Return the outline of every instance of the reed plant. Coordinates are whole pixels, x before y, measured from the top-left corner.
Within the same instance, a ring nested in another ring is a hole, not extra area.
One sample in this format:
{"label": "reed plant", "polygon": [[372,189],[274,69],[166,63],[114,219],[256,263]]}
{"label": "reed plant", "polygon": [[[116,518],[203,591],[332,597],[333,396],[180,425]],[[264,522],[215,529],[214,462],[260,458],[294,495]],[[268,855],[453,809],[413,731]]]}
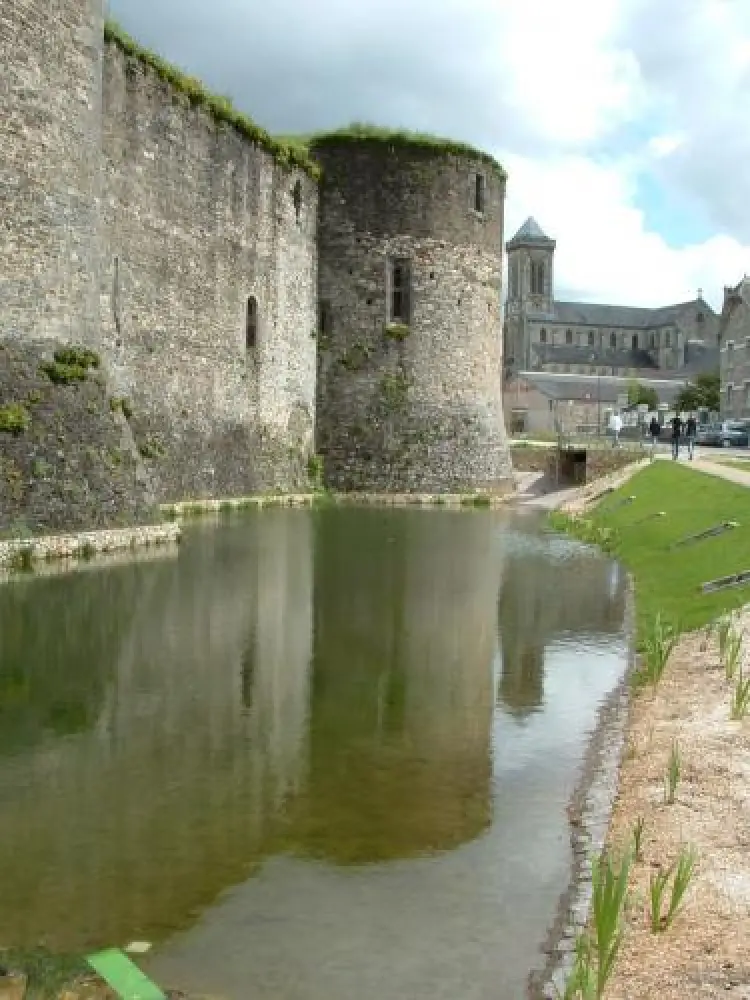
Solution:
{"label": "reed plant", "polygon": [[[683,846],[677,859],[668,869],[662,869],[652,874],[650,882],[650,926],[653,933],[664,931],[671,926],[683,902],[685,894],[692,880],[697,862],[697,854],[692,848]],[[668,906],[664,913],[664,899],[671,878],[672,882]]]}
{"label": "reed plant", "polygon": [[672,741],[665,779],[664,800],[667,805],[674,804],[677,786],[681,775],[681,755],[679,747],[676,741]]}
{"label": "reed plant", "polygon": [[642,837],[645,824],[644,817],[639,816],[633,824],[632,834],[634,858],[638,861],[642,861]]}
{"label": "reed plant", "polygon": [[728,631],[725,639],[722,660],[727,681],[732,682],[741,663],[743,643],[743,633],[733,626]]}
{"label": "reed plant", "polygon": [[666,667],[679,639],[679,631],[658,612],[645,631],[642,646],[642,662],[635,676],[636,684],[640,685],[649,684],[655,687],[660,681]]}
{"label": "reed plant", "polygon": [[746,715],[750,712],[750,677],[745,677],[740,668],[732,694],[730,706],[730,719],[738,721],[744,719]]}

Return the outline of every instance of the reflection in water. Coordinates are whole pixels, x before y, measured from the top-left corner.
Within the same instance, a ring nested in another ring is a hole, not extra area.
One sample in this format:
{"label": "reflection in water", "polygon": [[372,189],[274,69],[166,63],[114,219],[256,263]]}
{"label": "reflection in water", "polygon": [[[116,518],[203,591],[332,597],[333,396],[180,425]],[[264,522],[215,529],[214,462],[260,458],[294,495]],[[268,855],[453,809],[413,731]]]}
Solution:
{"label": "reflection in water", "polygon": [[525,551],[522,543],[513,546],[513,552],[506,557],[506,568],[498,605],[502,652],[502,666],[498,692],[500,701],[512,715],[521,718],[542,708],[544,701],[545,651],[554,640],[565,634],[594,636],[601,633],[612,636],[621,633],[625,606],[625,578],[617,565],[595,557],[574,543],[562,550],[562,558],[554,559],[536,544]]}
{"label": "reflection in water", "polygon": [[435,518],[418,511],[402,512],[397,518],[383,511],[335,510],[321,515],[315,573],[315,643],[310,780],[294,818],[298,850],[343,862],[371,861],[449,848],[475,837],[490,821],[490,734],[493,703],[493,657],[496,638],[496,602],[501,570],[499,535],[496,520],[484,516],[444,515],[451,530],[437,531]]}
{"label": "reflection in water", "polygon": [[[152,972],[179,987],[244,1000],[283,995],[288,1000],[381,1000],[442,995],[517,997],[566,881],[570,864],[565,808],[596,710],[623,670],[621,582],[610,580],[611,566],[588,553],[558,561],[543,536],[509,531],[506,514],[488,511],[325,510],[271,510],[190,529],[177,559],[4,587],[0,594],[0,941],[25,946],[40,941],[73,950],[145,939],[161,944],[149,962]],[[500,700],[511,711],[535,710],[522,728],[495,705],[501,645]]]}

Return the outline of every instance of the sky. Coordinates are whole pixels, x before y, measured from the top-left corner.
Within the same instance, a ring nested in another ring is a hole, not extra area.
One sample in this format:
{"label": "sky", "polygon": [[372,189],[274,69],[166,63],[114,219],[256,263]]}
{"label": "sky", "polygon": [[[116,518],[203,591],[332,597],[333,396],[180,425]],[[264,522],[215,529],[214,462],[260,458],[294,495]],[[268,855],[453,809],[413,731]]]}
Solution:
{"label": "sky", "polygon": [[166,0],[109,0],[110,13],[137,39],[222,93],[273,134],[309,132],[359,121],[424,131],[467,141],[496,155],[508,172],[505,230],[507,240],[530,214],[556,242],[556,298],[636,305],[661,305],[694,298],[700,289],[713,308],[720,309],[725,285],[737,283],[750,268],[750,6],[748,0],[450,0]]}

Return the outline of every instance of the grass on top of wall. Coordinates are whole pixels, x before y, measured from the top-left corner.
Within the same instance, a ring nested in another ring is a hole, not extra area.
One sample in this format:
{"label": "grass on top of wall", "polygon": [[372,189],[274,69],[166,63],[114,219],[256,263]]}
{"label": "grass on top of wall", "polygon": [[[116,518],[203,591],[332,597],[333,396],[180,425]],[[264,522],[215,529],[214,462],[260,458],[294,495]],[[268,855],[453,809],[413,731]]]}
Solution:
{"label": "grass on top of wall", "polygon": [[[750,568],[750,489],[670,461],[657,461],[636,473],[624,486],[603,499],[587,517],[599,528],[614,529],[614,555],[633,573],[636,590],[636,609],[640,631],[659,612],[683,631],[700,628],[724,612],[750,602],[750,586],[737,587],[706,595],[701,592],[701,583]],[[704,531],[727,521],[736,521],[739,526],[688,545],[669,549],[676,540]],[[618,507],[618,502],[630,496],[637,498],[632,502]]]}
{"label": "grass on top of wall", "polygon": [[328,145],[355,144],[377,144],[385,147],[417,149],[437,155],[452,155],[479,160],[490,166],[503,178],[507,176],[504,170],[494,157],[486,152],[459,141],[404,129],[391,129],[386,127],[363,123],[353,123],[339,129],[307,135],[285,136],[279,140],[301,151],[308,150],[314,155],[316,148]]}
{"label": "grass on top of wall", "polygon": [[199,107],[209,113],[218,122],[231,126],[247,139],[272,155],[277,163],[287,168],[298,167],[314,178],[318,178],[321,172],[319,166],[312,158],[303,144],[285,142],[272,136],[235,107],[230,98],[210,93],[200,80],[185,73],[156,54],[143,47],[122,29],[118,22],[108,19],[105,25],[105,41],[116,46],[125,54],[153,70],[159,77],[185,96],[193,106]]}

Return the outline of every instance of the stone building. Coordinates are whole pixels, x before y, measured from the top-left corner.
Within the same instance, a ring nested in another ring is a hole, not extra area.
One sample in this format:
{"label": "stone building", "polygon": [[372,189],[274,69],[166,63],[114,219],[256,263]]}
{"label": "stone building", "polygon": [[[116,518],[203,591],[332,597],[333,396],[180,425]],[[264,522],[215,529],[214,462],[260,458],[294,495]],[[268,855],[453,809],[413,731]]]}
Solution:
{"label": "stone building", "polygon": [[[42,362],[64,345],[92,348],[101,359],[97,376],[112,401],[126,399],[128,406],[95,416],[101,425],[115,423],[122,450],[137,466],[136,480],[159,501],[308,487],[316,440],[316,408],[326,474],[332,484],[377,488],[505,489],[511,481],[501,402],[500,276],[505,173],[489,156],[452,142],[426,141],[398,133],[364,136],[353,131],[309,150],[279,143],[234,109],[103,21],[103,0],[4,0],[0,12],[0,188],[4,225],[0,246],[0,342],[8,352],[32,346]],[[81,469],[56,458],[60,449],[29,437],[28,461],[16,470],[18,482],[29,483],[35,455],[57,463],[52,481],[81,481]],[[82,489],[81,505],[97,508],[96,488]],[[382,404],[372,421],[366,379]],[[28,505],[24,486],[14,503],[20,516]],[[0,402],[28,405],[20,387],[17,398]],[[320,162],[329,174],[320,190]]]}
{"label": "stone building", "polygon": [[721,377],[721,388],[720,403],[722,416],[729,418],[750,418],[750,279],[746,275],[737,285],[725,287],[721,321],[720,373]]}
{"label": "stone building", "polygon": [[508,260],[508,288],[504,327],[504,370],[506,379],[522,371],[539,371],[638,377],[652,375],[662,378],[665,371],[679,373],[699,358],[702,367],[718,365],[717,347],[719,318],[700,294],[695,300],[658,308],[648,308],[556,300],[554,292],[554,258],[556,243],[545,234],[531,216],[506,245]]}

